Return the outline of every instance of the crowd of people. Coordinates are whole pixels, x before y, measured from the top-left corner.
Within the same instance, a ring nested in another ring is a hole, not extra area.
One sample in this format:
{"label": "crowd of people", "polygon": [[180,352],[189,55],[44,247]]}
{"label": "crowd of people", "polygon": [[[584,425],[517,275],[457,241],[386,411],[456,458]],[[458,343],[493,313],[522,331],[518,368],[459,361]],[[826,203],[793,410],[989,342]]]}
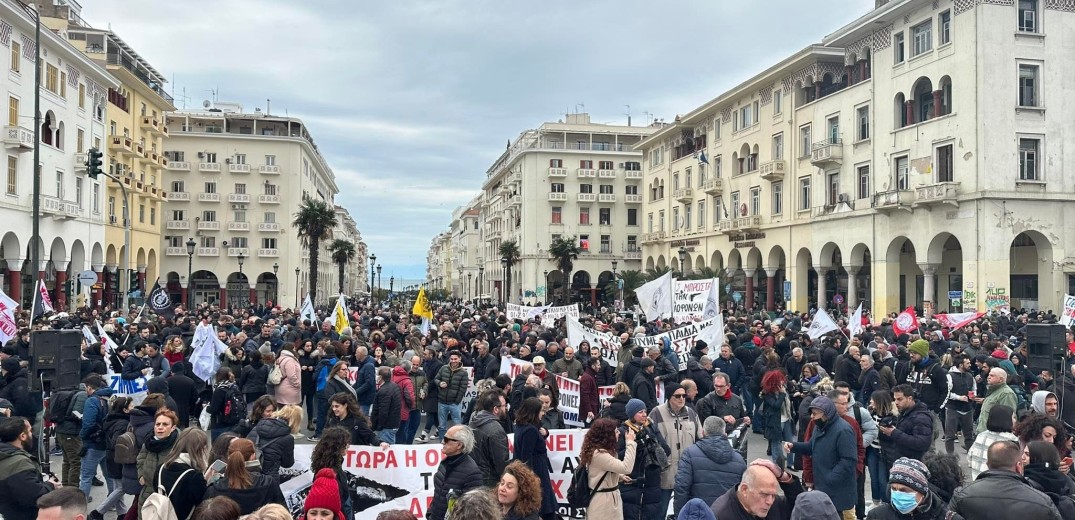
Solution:
{"label": "crowd of people", "polygon": [[[226,309],[205,305],[164,314],[83,309],[31,323],[22,313],[18,335],[0,349],[0,510],[3,519],[85,518],[276,519],[360,519],[344,462],[348,447],[441,443],[441,460],[432,481],[433,499],[421,516],[433,519],[551,519],[563,514],[546,443],[551,431],[565,428],[557,375],[579,381],[578,417],[586,431],[578,456],[588,519],[714,518],[726,519],[987,519],[1039,514],[1048,519],[1075,520],[1071,426],[1075,421],[1075,341],[1068,331],[1066,360],[1055,367],[1029,367],[1027,324],[1056,322],[1053,314],[1028,311],[984,316],[954,331],[926,318],[913,334],[896,334],[893,314],[869,323],[857,335],[840,319],[841,330],[815,339],[806,334],[813,314],[724,312],[726,338],[677,350],[669,340],[644,348],[634,340],[672,330],[677,324],[599,308],[583,308],[582,323],[618,338],[618,345],[571,344],[564,320],[543,324],[541,315],[510,321],[501,307],[470,302],[436,302],[433,324],[425,333],[408,307],[353,301],[347,326],[338,330],[327,309],[312,321],[282,307]],[[93,328],[97,322],[111,340],[84,339],[78,388],[30,389],[31,330]],[[226,347],[209,378],[195,375],[191,344],[199,324],[211,325]],[[294,476],[296,443],[314,442],[309,468],[313,484],[302,503],[289,506],[280,486]],[[748,461],[737,447],[747,429],[765,440],[766,457]],[[139,402],[112,390],[112,374],[125,381],[145,380],[146,394]],[[49,464],[47,445],[55,445],[59,472],[41,472]],[[392,510],[376,518],[415,518],[415,511]],[[518,374],[502,373],[502,360],[511,357]],[[105,499],[90,499],[93,486],[106,486]],[[611,399],[601,399],[599,387],[612,387]]]}

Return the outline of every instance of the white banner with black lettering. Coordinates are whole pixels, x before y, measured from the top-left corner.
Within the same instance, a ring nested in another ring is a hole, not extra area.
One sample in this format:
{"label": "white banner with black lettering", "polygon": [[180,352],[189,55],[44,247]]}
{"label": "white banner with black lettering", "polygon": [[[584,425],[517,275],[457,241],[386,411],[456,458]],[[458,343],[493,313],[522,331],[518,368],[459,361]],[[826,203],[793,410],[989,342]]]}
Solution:
{"label": "white banner with black lettering", "polygon": [[673,318],[677,323],[701,319],[708,295],[714,279],[704,280],[676,280],[673,298]]}

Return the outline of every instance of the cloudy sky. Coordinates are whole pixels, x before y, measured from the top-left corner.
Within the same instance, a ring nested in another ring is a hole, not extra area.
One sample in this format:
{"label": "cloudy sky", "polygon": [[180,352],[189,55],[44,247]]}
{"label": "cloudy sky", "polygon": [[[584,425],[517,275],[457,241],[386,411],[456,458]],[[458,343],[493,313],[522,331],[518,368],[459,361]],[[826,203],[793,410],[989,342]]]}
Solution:
{"label": "cloudy sky", "polygon": [[183,0],[83,0],[83,18],[96,27],[111,27],[170,81],[179,107],[197,108],[216,91],[218,100],[241,102],[249,112],[271,100],[272,112],[304,118],[333,169],[341,192],[336,200],[353,214],[366,242],[384,268],[384,277],[424,278],[426,254],[431,238],[448,226],[452,210],[474,197],[490,165],[519,132],[559,118],[567,111],[586,110],[595,122],[625,123],[629,105],[635,124],[650,116],[672,120],[871,10],[875,0],[594,0],[585,2],[500,0]]}

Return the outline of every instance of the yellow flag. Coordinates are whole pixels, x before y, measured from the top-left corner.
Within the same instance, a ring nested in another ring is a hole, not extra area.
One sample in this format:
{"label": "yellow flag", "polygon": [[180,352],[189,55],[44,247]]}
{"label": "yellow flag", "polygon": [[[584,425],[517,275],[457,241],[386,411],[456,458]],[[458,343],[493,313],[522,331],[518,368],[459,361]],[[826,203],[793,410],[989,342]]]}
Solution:
{"label": "yellow flag", "polygon": [[424,287],[421,287],[412,309],[412,314],[431,320],[434,318],[433,312],[425,292]]}
{"label": "yellow flag", "polygon": [[349,326],[349,321],[346,312],[346,307],[344,304],[344,300],[341,294],[334,309],[334,321],[335,329],[338,334],[340,333]]}

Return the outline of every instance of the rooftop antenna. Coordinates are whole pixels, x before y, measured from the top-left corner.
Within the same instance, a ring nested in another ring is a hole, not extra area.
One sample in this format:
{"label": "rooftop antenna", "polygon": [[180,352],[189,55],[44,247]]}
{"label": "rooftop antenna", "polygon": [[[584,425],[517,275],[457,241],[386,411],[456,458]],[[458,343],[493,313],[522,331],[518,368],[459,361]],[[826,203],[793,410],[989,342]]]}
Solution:
{"label": "rooftop antenna", "polygon": [[186,89],[184,86],[181,90],[182,94],[174,97],[182,102],[182,109],[186,111],[187,103],[190,99],[190,97],[186,95]]}
{"label": "rooftop antenna", "polygon": [[654,119],[653,114],[647,111],[642,112],[646,116],[646,120],[647,125],[652,123],[655,122],[655,117]]}
{"label": "rooftop antenna", "polygon": [[627,116],[627,126],[630,127],[632,123],[631,114],[631,106],[628,104],[625,106],[627,110],[626,114]]}
{"label": "rooftop antenna", "polygon": [[575,111],[576,114],[580,113],[579,107],[580,108],[581,106],[581,111],[585,113],[585,104],[581,102],[580,103],[576,103],[575,107],[576,113]]}

